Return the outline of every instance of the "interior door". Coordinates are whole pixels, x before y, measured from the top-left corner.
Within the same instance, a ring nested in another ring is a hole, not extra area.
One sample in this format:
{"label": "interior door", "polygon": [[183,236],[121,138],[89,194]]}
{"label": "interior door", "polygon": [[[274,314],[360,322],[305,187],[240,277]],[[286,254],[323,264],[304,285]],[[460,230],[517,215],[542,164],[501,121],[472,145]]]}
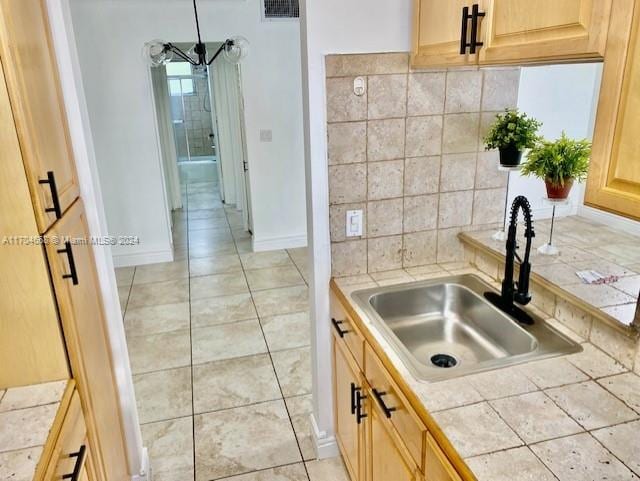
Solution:
{"label": "interior door", "polygon": [[336,438],[352,481],[357,481],[361,479],[361,458],[362,432],[361,427],[365,424],[359,424],[356,419],[355,404],[356,389],[362,390],[362,380],[356,367],[350,358],[350,354],[344,351],[344,347],[334,339],[334,369]]}
{"label": "interior door", "polygon": [[[477,54],[461,53],[461,45],[463,18],[463,7],[471,8],[474,3],[484,9],[483,0],[415,0],[414,23],[414,36],[411,63],[414,68],[451,65],[470,65],[478,63]],[[471,35],[470,22],[466,21],[468,39]]]}
{"label": "interior door", "polygon": [[0,0],[0,56],[3,60],[6,79],[32,197],[40,232],[44,233],[47,229],[73,202],[79,195],[79,189],[70,139],[67,128],[67,121],[60,87],[55,55],[50,36],[45,0]]}
{"label": "interior door", "polygon": [[484,45],[480,52],[480,64],[513,63],[548,60],[603,58],[609,24],[612,0],[537,0],[533,3],[529,0],[490,0],[484,25]]}
{"label": "interior door", "polygon": [[128,479],[126,455],[121,424],[119,401],[100,290],[91,242],[82,201],[78,199],[47,234],[47,253],[54,287],[59,307],[72,370],[82,400],[89,438],[95,450],[93,467],[102,481],[121,480]]}
{"label": "interior door", "polygon": [[[370,401],[369,406],[369,424],[367,444],[367,481],[414,481],[416,477],[416,468],[407,460],[409,455],[399,441],[386,421],[385,416],[375,401]],[[371,393],[368,398],[374,398]]]}
{"label": "interior door", "polygon": [[616,3],[616,8],[612,11],[611,30],[604,67],[593,141],[593,150],[585,198],[585,203],[590,206],[625,216],[640,221],[640,138],[637,134],[640,130],[640,6],[632,0],[623,0]]}

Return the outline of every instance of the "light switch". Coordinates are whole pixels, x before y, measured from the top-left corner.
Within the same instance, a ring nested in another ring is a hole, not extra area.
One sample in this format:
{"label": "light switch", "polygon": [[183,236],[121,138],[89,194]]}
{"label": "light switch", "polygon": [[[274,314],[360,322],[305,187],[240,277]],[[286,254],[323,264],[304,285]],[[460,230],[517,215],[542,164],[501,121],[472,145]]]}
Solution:
{"label": "light switch", "polygon": [[260,130],[260,141],[263,142],[272,142],[272,130]]}
{"label": "light switch", "polygon": [[362,236],[363,232],[363,210],[348,210],[346,213],[346,237],[355,237]]}

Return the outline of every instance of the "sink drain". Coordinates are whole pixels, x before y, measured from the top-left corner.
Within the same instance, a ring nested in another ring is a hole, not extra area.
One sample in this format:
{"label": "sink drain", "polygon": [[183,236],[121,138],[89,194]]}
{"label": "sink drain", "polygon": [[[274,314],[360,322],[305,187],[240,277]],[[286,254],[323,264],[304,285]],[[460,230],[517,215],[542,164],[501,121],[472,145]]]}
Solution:
{"label": "sink drain", "polygon": [[445,354],[436,354],[430,358],[432,364],[438,367],[443,368],[449,368],[453,367],[457,365],[457,360],[453,356]]}

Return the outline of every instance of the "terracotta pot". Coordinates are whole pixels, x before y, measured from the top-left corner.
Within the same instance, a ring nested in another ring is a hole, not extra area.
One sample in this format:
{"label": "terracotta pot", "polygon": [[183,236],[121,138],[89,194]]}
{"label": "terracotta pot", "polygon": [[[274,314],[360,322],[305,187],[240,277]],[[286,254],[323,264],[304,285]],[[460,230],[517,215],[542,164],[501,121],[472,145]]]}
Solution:
{"label": "terracotta pot", "polygon": [[500,164],[503,166],[510,167],[514,167],[520,165],[522,157],[523,152],[512,145],[507,146],[499,148]]}
{"label": "terracotta pot", "polygon": [[570,193],[573,183],[573,179],[569,178],[564,180],[564,185],[558,184],[554,184],[550,179],[546,179],[545,182],[547,193],[548,199],[566,199]]}

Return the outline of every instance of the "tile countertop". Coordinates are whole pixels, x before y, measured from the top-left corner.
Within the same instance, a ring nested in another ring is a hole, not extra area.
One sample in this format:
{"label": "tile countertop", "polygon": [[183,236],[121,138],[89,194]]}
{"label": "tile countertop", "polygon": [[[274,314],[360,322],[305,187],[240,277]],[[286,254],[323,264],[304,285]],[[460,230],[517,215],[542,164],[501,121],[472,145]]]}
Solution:
{"label": "tile countertop", "polygon": [[32,481],[46,441],[53,424],[67,385],[69,381],[65,380],[28,386],[0,390],[0,480],[23,481]]}
{"label": "tile countertop", "polygon": [[615,360],[553,319],[546,320],[559,330],[583,345],[584,352],[548,360],[538,361],[440,382],[429,383],[415,379],[350,296],[353,291],[378,285],[395,284],[456,274],[473,273],[496,286],[487,276],[463,263],[450,263],[388,272],[335,279],[336,284],[409,387],[433,417],[458,453],[479,481],[534,481],[640,480],[640,393],[640,378]]}

